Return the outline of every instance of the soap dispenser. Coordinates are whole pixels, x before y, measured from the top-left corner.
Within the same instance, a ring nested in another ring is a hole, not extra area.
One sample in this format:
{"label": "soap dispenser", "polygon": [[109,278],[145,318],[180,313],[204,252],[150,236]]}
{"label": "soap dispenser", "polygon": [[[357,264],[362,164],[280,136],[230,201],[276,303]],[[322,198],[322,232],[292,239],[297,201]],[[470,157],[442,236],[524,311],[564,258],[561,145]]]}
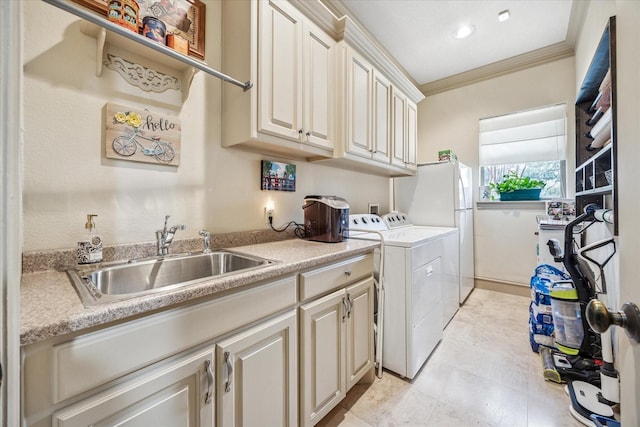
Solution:
{"label": "soap dispenser", "polygon": [[100,262],[103,260],[103,253],[102,238],[95,233],[95,224],[93,220],[98,215],[92,214],[87,214],[87,221],[85,225],[87,231],[83,238],[77,242],[77,259],[79,264],[88,264]]}

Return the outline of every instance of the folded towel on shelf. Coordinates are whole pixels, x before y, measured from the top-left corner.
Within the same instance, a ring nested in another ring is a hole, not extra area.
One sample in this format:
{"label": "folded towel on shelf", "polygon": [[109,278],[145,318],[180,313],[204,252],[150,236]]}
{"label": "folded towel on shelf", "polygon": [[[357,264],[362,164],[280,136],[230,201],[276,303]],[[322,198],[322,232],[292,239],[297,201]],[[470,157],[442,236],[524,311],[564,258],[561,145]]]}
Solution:
{"label": "folded towel on shelf", "polygon": [[[608,109],[602,116],[593,126],[589,133],[592,138],[596,139],[598,135],[604,131],[606,126],[610,124],[612,117],[612,109]],[[609,128],[610,131],[610,125]]]}

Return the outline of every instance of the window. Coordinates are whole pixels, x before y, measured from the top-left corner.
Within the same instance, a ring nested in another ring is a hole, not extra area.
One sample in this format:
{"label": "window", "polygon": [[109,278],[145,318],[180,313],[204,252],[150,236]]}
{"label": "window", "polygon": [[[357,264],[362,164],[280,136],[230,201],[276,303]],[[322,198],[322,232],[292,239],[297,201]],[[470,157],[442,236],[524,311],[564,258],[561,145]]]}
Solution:
{"label": "window", "polygon": [[561,104],[500,116],[479,120],[479,143],[480,185],[484,186],[501,181],[503,176],[512,171],[524,176],[545,181],[546,185],[541,194],[541,198],[566,198],[566,104]]}

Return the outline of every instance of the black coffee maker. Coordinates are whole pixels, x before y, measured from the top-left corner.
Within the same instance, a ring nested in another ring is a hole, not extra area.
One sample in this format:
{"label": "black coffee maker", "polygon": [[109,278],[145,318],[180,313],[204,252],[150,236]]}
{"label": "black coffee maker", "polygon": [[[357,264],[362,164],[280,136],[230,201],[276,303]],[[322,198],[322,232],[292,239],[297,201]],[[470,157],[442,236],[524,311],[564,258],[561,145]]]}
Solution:
{"label": "black coffee maker", "polygon": [[349,234],[349,204],[344,198],[333,196],[307,195],[304,200],[305,204],[303,206],[304,216],[305,238],[314,241],[333,243],[340,242],[347,239]]}

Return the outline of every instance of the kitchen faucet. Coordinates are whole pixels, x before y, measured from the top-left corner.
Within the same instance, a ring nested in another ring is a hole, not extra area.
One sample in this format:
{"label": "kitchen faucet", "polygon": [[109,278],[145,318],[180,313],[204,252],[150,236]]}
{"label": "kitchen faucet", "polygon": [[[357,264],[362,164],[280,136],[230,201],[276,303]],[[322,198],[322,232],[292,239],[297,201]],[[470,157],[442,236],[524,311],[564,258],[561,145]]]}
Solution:
{"label": "kitchen faucet", "polygon": [[173,226],[167,229],[167,222],[171,215],[166,215],[163,229],[156,231],[157,243],[157,256],[167,255],[169,247],[174,237],[177,230],[185,230],[186,226],[181,224]]}

